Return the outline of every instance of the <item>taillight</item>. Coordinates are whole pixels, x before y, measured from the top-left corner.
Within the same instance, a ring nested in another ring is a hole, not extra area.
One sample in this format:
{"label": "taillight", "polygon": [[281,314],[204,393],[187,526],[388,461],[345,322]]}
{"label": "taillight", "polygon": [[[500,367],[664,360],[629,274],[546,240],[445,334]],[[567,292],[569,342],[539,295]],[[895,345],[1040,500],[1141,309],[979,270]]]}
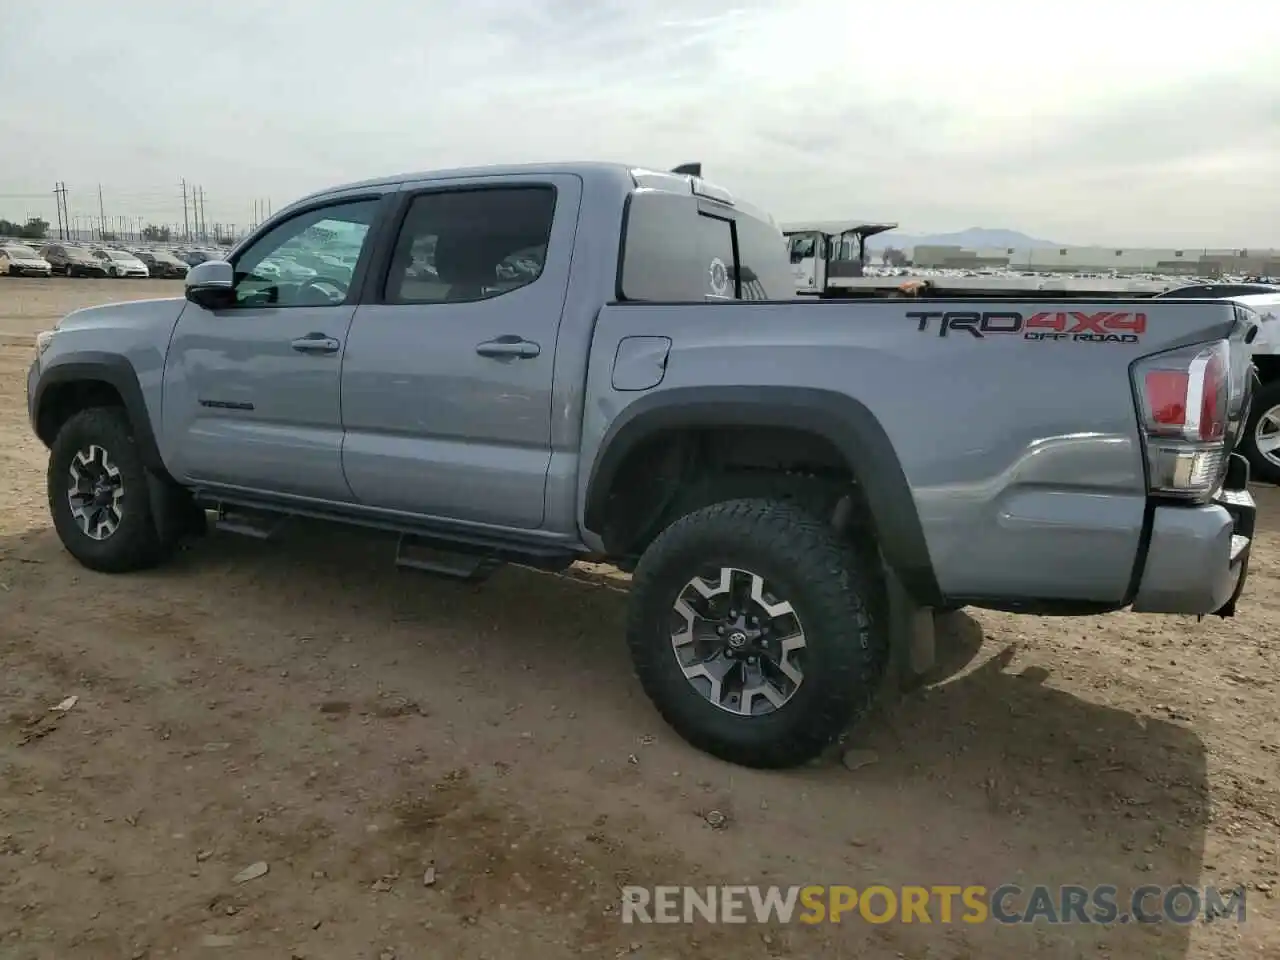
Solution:
{"label": "taillight", "polygon": [[1224,339],[1211,344],[1188,347],[1146,358],[1135,365],[1134,376],[1139,397],[1140,413],[1146,437],[1150,492],[1173,496],[1203,498],[1213,493],[1223,478],[1229,452],[1226,441],[1230,425],[1231,395],[1231,352],[1229,342]]}

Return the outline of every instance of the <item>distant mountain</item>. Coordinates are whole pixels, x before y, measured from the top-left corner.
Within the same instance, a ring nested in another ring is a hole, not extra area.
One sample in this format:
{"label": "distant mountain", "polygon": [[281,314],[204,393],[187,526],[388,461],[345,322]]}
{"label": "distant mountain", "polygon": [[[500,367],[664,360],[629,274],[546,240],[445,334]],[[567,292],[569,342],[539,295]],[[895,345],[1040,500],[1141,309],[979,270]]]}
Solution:
{"label": "distant mountain", "polygon": [[981,228],[976,227],[956,232],[918,235],[892,231],[876,235],[868,240],[868,248],[880,251],[887,247],[906,249],[921,245],[947,245],[971,248],[1001,248],[1034,249],[1057,248],[1063,245],[1056,242],[1033,237],[1015,230]]}

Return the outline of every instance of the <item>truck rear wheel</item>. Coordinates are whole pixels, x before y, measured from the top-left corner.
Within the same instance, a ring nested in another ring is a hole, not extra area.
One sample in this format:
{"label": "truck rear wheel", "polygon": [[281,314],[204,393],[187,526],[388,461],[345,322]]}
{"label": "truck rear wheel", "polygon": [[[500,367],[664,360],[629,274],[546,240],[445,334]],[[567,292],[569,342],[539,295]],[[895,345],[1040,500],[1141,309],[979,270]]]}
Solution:
{"label": "truck rear wheel", "polygon": [[47,477],[47,492],[53,524],[65,549],[85,567],[102,572],[125,572],[155,566],[167,556],[170,545],[161,537],[152,510],[145,468],[124,410],[116,407],[95,407],[78,412],[63,425],[51,446]]}
{"label": "truck rear wheel", "polygon": [[1280,380],[1260,384],[1253,398],[1251,410],[1240,445],[1240,450],[1250,462],[1252,478],[1275,484],[1280,484]]}
{"label": "truck rear wheel", "polygon": [[817,755],[870,705],[887,667],[889,640],[887,625],[871,618],[882,589],[876,570],[822,521],[794,504],[752,498],[715,504],[683,516],[659,535],[640,559],[633,578],[627,635],[632,658],[643,687],[664,719],[689,743],[721,759],[751,767],[778,768],[798,765]]}

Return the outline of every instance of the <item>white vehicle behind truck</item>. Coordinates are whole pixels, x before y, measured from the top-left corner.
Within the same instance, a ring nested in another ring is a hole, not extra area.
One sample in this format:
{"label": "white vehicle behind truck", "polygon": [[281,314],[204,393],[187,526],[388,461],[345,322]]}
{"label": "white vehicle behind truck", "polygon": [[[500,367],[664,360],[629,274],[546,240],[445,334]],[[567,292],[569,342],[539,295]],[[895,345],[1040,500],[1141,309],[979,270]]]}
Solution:
{"label": "white vehicle behind truck", "polygon": [[963,271],[896,270],[889,274],[867,269],[869,257],[866,245],[869,238],[896,228],[899,224],[848,219],[837,221],[809,221],[783,224],[798,296],[837,299],[919,296],[944,298],[959,297],[1015,297],[1021,300],[1064,297],[1152,297],[1185,285],[1184,280],[1050,274],[1016,274],[1005,271]]}
{"label": "white vehicle behind truck", "polygon": [[1261,324],[1252,344],[1254,366],[1258,380],[1250,413],[1238,449],[1250,462],[1252,478],[1280,485],[1280,285],[1256,283],[1222,283],[1179,288],[1160,295],[1157,299],[1178,298],[1232,299],[1248,307],[1260,318]]}
{"label": "white vehicle behind truck", "polygon": [[850,289],[846,281],[863,278],[867,259],[866,241],[869,237],[897,228],[897,223],[877,223],[855,220],[839,221],[813,221],[783,224],[781,229],[787,241],[789,255],[798,296],[830,296],[833,291]]}

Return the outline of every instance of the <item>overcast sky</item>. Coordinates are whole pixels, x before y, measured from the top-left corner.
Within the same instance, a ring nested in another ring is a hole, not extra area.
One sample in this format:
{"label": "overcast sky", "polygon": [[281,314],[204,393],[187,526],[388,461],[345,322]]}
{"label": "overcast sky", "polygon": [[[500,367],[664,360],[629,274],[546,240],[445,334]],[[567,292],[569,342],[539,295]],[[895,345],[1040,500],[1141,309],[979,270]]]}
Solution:
{"label": "overcast sky", "polygon": [[605,158],[662,167],[700,159],[710,177],[772,211],[778,219],[863,217],[896,220],[911,232],[1004,226],[1062,242],[1166,246],[1280,246],[1280,17],[1265,4],[1237,2],[913,0],[909,3],[842,0],[477,0],[354,0],[5,2],[0,29],[0,216],[53,215],[52,183],[67,182],[73,213],[96,214],[99,182],[107,215],[181,220],[181,179],[204,187],[207,221],[246,222],[258,197],[276,206],[321,186],[388,173],[504,161]]}

